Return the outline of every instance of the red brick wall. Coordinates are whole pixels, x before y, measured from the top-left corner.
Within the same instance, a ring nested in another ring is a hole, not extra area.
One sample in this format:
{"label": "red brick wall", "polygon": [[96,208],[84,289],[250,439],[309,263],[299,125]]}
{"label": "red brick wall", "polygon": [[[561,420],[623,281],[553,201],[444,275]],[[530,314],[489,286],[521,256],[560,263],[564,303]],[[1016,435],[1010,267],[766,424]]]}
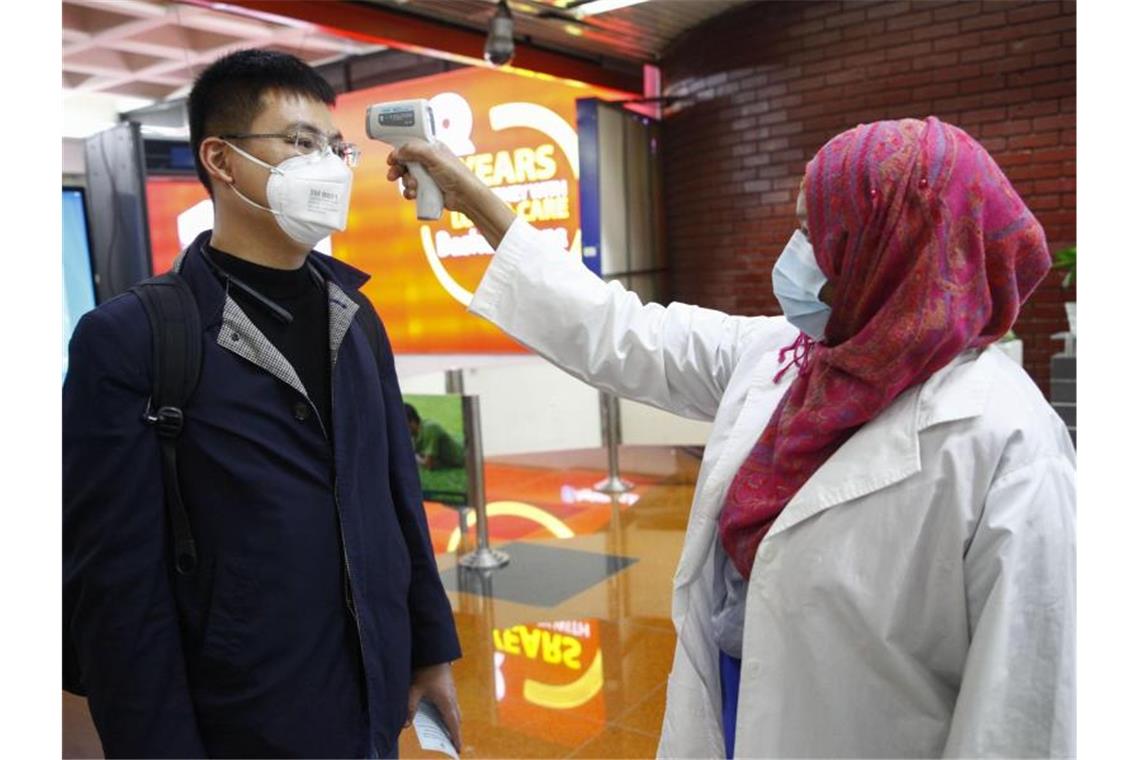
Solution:
{"label": "red brick wall", "polygon": [[[662,63],[665,94],[690,98],[667,108],[664,126],[665,187],[673,298],[741,314],[779,313],[770,285],[771,266],[795,227],[794,202],[805,164],[830,137],[854,125],[877,120],[934,115],[969,132],[986,146],[1045,228],[1052,251],[1074,243],[1076,222],[1076,16],[1073,2],[812,2],[753,2],[695,28],[667,51]],[[1060,275],[1053,272],[1031,298],[1014,329],[1025,343],[1025,368],[1048,395],[1049,357],[1062,347],[1049,334],[1067,329],[1063,303],[1076,295],[1060,289]]]}

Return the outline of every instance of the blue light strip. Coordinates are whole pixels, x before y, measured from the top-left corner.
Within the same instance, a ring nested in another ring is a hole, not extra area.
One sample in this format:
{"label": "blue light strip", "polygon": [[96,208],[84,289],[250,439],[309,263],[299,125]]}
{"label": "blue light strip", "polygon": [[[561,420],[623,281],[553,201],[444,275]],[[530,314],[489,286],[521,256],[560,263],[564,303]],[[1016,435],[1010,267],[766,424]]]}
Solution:
{"label": "blue light strip", "polygon": [[587,267],[597,275],[601,277],[601,250],[600,236],[601,225],[598,125],[598,113],[599,101],[595,98],[584,98],[576,100],[579,149],[579,197],[583,260]]}

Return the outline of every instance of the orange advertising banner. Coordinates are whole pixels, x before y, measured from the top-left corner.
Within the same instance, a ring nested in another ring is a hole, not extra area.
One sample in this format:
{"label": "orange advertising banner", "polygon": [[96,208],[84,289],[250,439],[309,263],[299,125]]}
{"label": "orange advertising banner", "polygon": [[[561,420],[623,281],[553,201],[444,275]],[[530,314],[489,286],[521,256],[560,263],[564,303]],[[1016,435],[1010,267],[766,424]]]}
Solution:
{"label": "orange advertising banner", "polygon": [[[207,212],[198,206],[209,198],[207,191],[197,178],[153,177],[146,182],[147,210],[151,242],[152,269],[155,275],[167,272],[182,249],[192,240],[196,233],[212,226],[212,204]],[[202,222],[200,228],[188,225],[190,214],[195,214]]]}
{"label": "orange advertising banner", "polygon": [[404,200],[395,186],[386,180],[388,145],[366,138],[365,110],[375,103],[418,98],[430,100],[438,136],[517,212],[561,246],[581,257],[576,99],[590,97],[612,99],[623,94],[556,80],[473,68],[342,94],[333,115],[346,138],[365,150],[355,175],[348,230],[332,236],[334,256],[373,275],[363,289],[384,321],[396,353],[506,353],[526,350],[486,321],[467,313],[465,308],[491,260],[492,249],[465,216],[446,211],[438,222],[422,222],[416,219],[415,203]]}
{"label": "orange advertising banner", "polygon": [[[372,275],[363,289],[381,315],[396,353],[510,353],[526,351],[492,324],[467,313],[465,308],[491,260],[492,248],[465,216],[446,211],[438,222],[419,222],[413,202],[403,199],[395,185],[386,181],[388,145],[369,139],[365,132],[365,110],[375,103],[423,98],[432,106],[437,136],[520,215],[573,255],[581,256],[576,100],[580,98],[616,99],[627,94],[536,75],[525,76],[475,67],[340,94],[332,116],[346,139],[362,147],[363,155],[355,170],[347,230],[331,237],[332,255]],[[212,225],[212,206],[197,178],[154,177],[146,183],[154,273],[167,271],[176,254],[200,231]]]}

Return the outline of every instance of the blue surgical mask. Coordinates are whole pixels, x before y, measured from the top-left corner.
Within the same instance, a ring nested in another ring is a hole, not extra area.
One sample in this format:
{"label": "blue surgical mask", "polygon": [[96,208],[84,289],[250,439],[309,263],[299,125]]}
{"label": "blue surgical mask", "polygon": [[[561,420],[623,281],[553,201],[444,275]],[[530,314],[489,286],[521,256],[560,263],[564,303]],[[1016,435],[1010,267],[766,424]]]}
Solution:
{"label": "blue surgical mask", "polygon": [[817,342],[823,339],[831,311],[830,307],[819,299],[819,294],[828,280],[817,263],[811,244],[801,230],[796,230],[775,264],[772,275],[774,292],[788,321]]}

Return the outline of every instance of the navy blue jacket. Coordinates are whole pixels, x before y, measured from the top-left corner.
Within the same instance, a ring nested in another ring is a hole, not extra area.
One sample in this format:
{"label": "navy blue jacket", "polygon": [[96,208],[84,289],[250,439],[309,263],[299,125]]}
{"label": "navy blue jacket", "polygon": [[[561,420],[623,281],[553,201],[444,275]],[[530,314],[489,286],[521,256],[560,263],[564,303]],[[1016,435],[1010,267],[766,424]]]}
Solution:
{"label": "navy blue jacket", "polygon": [[202,374],[179,443],[180,482],[198,548],[199,568],[191,577],[174,574],[157,435],[143,420],[152,383],[151,331],[143,306],[133,294],[120,295],[83,317],[72,338],[63,402],[64,596],[90,707],[107,756],[186,757],[207,756],[348,757],[393,752],[405,718],[412,669],[457,659],[460,653],[450,606],[438,575],[422,504],[419,479],[389,343],[384,334],[379,371],[360,320],[370,317],[344,294],[361,286],[369,277],[341,262],[313,253],[309,259],[330,285],[330,333],[341,332],[331,371],[332,425],[327,437],[301,389],[264,368],[266,349],[194,246],[189,247],[181,269],[195,295],[202,316]]}

